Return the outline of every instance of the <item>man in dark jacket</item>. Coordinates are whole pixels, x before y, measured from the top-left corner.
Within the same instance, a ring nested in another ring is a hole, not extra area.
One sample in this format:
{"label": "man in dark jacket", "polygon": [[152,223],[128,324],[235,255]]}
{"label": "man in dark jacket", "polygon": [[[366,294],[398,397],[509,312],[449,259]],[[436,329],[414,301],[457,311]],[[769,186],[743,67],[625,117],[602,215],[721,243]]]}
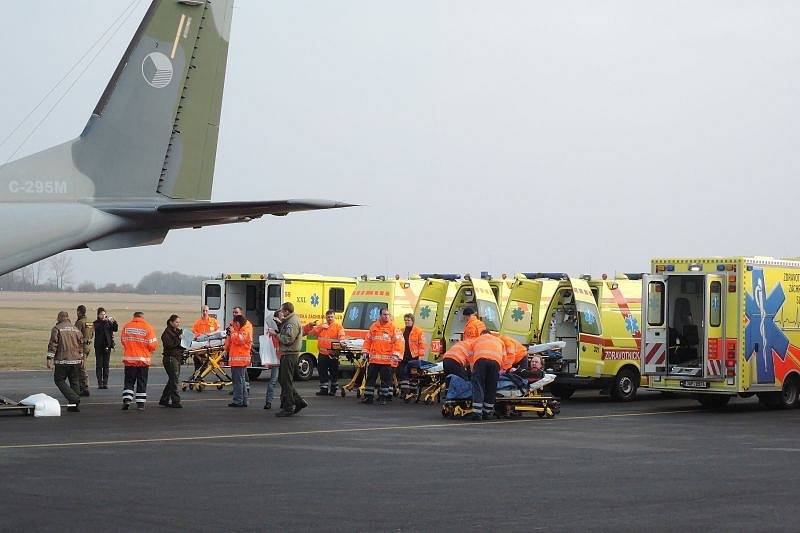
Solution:
{"label": "man in dark jacket", "polygon": [[74,325],[81,333],[83,337],[83,355],[82,362],[80,366],[80,396],[90,396],[88,375],[86,371],[86,361],[90,355],[90,351],[93,340],[93,323],[89,321],[86,316],[86,307],[80,304],[77,308],[77,319]]}
{"label": "man in dark jacket", "polygon": [[286,417],[296,414],[309,404],[301,397],[294,387],[294,376],[298,366],[300,348],[302,341],[302,330],[299,318],[294,313],[294,305],[290,302],[285,302],[280,309],[280,316],[281,320],[278,331],[280,362],[278,379],[281,387],[281,409],[275,416]]}
{"label": "man in dark jacket", "polygon": [[179,392],[178,393],[181,358],[185,350],[181,343],[182,332],[181,325],[181,319],[178,315],[172,314],[169,319],[166,328],[161,336],[161,340],[163,348],[163,365],[167,373],[168,381],[163,390],[159,404],[164,407],[182,408]]}
{"label": "man in dark jacket", "polygon": [[[54,375],[54,381],[56,385],[72,406],[68,407],[68,411],[75,412],[79,411],[78,405],[80,401],[80,365],[83,354],[83,337],[80,331],[72,325],[67,312],[62,311],[58,313],[56,325],[52,329],[48,346],[47,361],[47,369],[55,366]],[[69,380],[69,386],[65,383]]]}
{"label": "man in dark jacket", "polygon": [[111,351],[115,346],[114,337],[113,333],[118,331],[118,325],[113,317],[108,316],[104,308],[100,307],[97,310],[97,320],[93,321],[94,337],[94,344],[96,356],[96,373],[99,389],[108,389],[108,381],[110,358]]}

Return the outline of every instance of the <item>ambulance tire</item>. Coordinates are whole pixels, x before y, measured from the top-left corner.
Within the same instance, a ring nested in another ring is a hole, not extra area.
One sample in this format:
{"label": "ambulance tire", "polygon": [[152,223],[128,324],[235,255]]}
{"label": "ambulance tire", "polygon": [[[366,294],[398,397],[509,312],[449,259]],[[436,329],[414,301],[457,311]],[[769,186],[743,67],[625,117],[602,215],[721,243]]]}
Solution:
{"label": "ambulance tire", "polygon": [[621,402],[627,402],[632,401],[636,398],[638,386],[640,379],[638,372],[633,367],[622,367],[615,377],[613,385],[611,389],[611,396],[613,400]]}
{"label": "ambulance tire", "polygon": [[800,384],[797,375],[793,374],[785,378],[780,396],[780,408],[785,409],[796,407],[798,403],[798,397],[800,394]]}
{"label": "ambulance tire", "polygon": [[573,395],[576,389],[564,386],[553,385],[551,388],[551,393],[555,396],[559,398],[563,401],[569,400]]}
{"label": "ambulance tire", "polygon": [[299,358],[295,379],[299,381],[307,381],[311,379],[316,365],[313,355],[308,353],[304,353]]}
{"label": "ambulance tire", "polygon": [[256,381],[261,374],[263,370],[256,368],[248,368],[247,371],[247,375],[249,380],[252,381]]}
{"label": "ambulance tire", "polygon": [[732,396],[730,395],[702,394],[696,397],[701,406],[708,409],[720,409],[726,406],[729,402]]}

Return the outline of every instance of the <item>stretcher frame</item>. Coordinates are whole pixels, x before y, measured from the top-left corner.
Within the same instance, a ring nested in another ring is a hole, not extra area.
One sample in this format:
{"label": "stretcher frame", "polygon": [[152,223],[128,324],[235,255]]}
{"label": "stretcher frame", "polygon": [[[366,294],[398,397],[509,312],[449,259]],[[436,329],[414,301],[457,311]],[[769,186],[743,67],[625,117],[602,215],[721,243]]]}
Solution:
{"label": "stretcher frame", "polygon": [[181,391],[192,390],[198,392],[202,392],[205,387],[215,387],[220,390],[227,386],[232,386],[234,380],[223,367],[222,362],[224,355],[224,346],[220,345],[187,350],[183,354],[181,360],[181,364],[185,364],[190,358],[198,357],[204,362],[201,366],[193,372],[189,378],[181,381]]}

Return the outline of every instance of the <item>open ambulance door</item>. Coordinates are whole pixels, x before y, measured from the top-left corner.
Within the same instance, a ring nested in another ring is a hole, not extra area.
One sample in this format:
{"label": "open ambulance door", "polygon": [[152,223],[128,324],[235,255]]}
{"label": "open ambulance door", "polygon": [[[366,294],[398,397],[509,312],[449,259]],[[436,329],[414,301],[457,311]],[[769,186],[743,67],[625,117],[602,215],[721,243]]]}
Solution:
{"label": "open ambulance door", "polygon": [[724,321],[725,314],[724,303],[727,284],[725,275],[707,275],[705,281],[705,303],[704,316],[705,330],[704,377],[711,379],[724,379],[725,330]]}
{"label": "open ambulance door", "polygon": [[643,375],[666,375],[668,368],[668,351],[667,298],[667,285],[665,276],[655,275],[643,275],[642,320],[644,326],[644,335],[640,353],[640,367]]}
{"label": "open ambulance door", "polygon": [[577,374],[581,376],[594,376],[599,377],[603,374],[602,327],[600,316],[596,301],[588,284],[584,279],[569,278],[572,289],[578,321],[578,327],[579,337],[578,341]]}
{"label": "open ambulance door", "polygon": [[267,329],[277,330],[277,324],[274,319],[274,313],[279,310],[282,304],[285,300],[284,289],[284,280],[267,280],[265,290],[265,299],[264,324]]}
{"label": "open ambulance door", "polygon": [[427,279],[420,294],[414,311],[415,323],[422,331],[426,349],[425,358],[430,361],[438,361],[444,351],[444,320],[446,309],[446,301],[451,282],[443,279]]}
{"label": "open ambulance door", "polygon": [[499,308],[493,291],[487,280],[478,279],[478,280],[473,279],[472,282],[477,308],[476,310],[479,318],[483,321],[488,330],[498,332],[501,328],[501,318]]}
{"label": "open ambulance door", "polygon": [[225,280],[215,280],[213,281],[203,281],[202,286],[202,298],[203,304],[209,306],[209,315],[213,316],[219,321],[220,325],[224,327],[223,323],[225,319]]}
{"label": "open ambulance door", "polygon": [[543,319],[542,314],[546,313],[547,307],[542,305],[543,301],[549,305],[558,286],[558,282],[554,281],[520,279],[513,284],[509,296],[507,305],[504,313],[500,332],[504,335],[514,338],[520,342],[527,345],[543,342],[541,335]]}

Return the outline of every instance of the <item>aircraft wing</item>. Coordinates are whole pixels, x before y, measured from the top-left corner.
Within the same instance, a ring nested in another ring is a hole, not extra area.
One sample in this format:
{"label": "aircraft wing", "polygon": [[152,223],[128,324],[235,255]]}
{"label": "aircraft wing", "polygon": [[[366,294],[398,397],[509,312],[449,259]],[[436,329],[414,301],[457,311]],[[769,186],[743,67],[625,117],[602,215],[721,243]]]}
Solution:
{"label": "aircraft wing", "polygon": [[147,226],[158,226],[171,229],[243,222],[262,217],[263,215],[284,216],[293,212],[354,207],[354,204],[326,200],[308,199],[289,199],[286,200],[226,202],[181,202],[167,203],[154,206],[97,206],[104,211],[130,219],[147,219]]}

